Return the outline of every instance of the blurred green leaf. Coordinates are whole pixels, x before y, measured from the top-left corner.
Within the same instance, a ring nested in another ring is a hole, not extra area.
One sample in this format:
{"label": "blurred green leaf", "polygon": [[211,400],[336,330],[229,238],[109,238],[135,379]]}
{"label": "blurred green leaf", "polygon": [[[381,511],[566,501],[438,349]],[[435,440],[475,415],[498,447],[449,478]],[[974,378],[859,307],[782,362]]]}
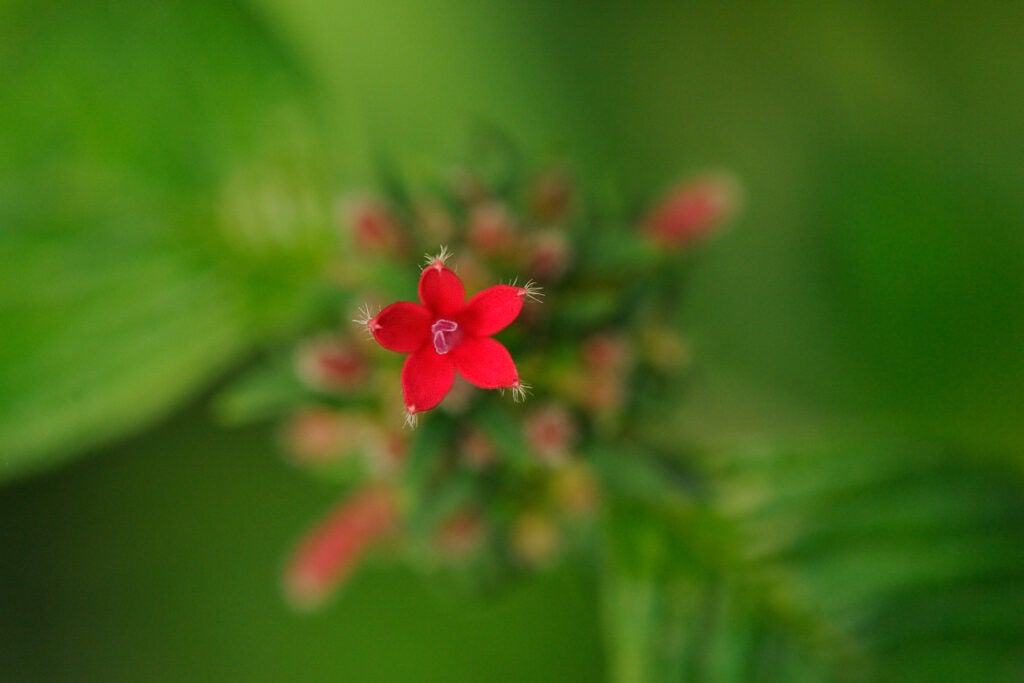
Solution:
{"label": "blurred green leaf", "polygon": [[187,2],[170,6],[93,1],[67,5],[59,3],[9,3],[0,30],[0,132],[0,350],[0,479],[52,464],[147,423],[201,387],[259,339],[290,327],[305,313],[305,302],[331,244],[328,169],[309,85],[300,68],[254,14],[235,4]]}
{"label": "blurred green leaf", "polygon": [[227,425],[236,426],[250,422],[280,417],[291,412],[309,396],[309,389],[303,386],[296,374],[289,355],[273,359],[270,363],[252,368],[215,397],[212,403],[212,409],[217,418]]}
{"label": "blurred green leaf", "polygon": [[897,414],[899,428],[938,435],[984,449],[1018,451],[1024,440],[1022,428],[1024,367],[1024,285],[1024,237],[1020,229],[1020,207],[1006,198],[1015,192],[995,169],[981,168],[972,156],[935,145],[879,139],[836,143],[831,155],[845,162],[821,174],[821,183],[842,192],[820,192],[821,197],[832,195],[821,207],[834,233],[820,248],[821,296],[834,309],[834,329],[843,340],[851,369],[843,390],[861,397],[861,411],[876,413],[889,422]]}
{"label": "blurred green leaf", "polygon": [[605,574],[608,644],[616,680],[781,681],[903,680],[956,682],[966,676],[991,681],[1017,681],[1024,659],[1016,645],[1024,635],[1024,505],[1021,501],[1019,474],[995,462],[979,462],[956,453],[903,448],[855,447],[823,449],[760,449],[717,456],[707,461],[714,494],[669,506],[627,497],[612,507],[606,525],[610,549]]}

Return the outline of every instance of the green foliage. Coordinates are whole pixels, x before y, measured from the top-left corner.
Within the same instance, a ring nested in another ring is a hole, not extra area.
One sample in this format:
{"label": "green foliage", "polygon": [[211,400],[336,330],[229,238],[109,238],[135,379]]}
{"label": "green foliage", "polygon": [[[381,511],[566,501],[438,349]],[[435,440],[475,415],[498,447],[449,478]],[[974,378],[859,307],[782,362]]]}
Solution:
{"label": "green foliage", "polygon": [[[642,386],[650,433],[679,430],[715,447],[650,453],[645,446],[596,461],[609,494],[602,572],[611,674],[615,681],[1012,681],[1024,670],[1024,538],[1020,470],[1024,281],[1021,277],[1021,80],[1006,75],[1023,58],[1018,6],[994,4],[963,10],[959,5],[848,3],[753,11],[744,3],[552,3],[536,0],[510,5],[297,2],[46,2],[0,3],[0,481],[47,468],[146,426],[202,390],[253,350],[319,318],[335,323],[340,302],[318,290],[333,244],[334,154],[366,166],[382,138],[395,158],[443,157],[476,115],[498,121],[537,148],[568,147],[579,157],[581,176],[615,185],[603,198],[629,207],[580,220],[580,267],[593,275],[565,324],[579,328],[623,314],[615,299],[647,254],[620,238],[635,199],[690,164],[724,163],[742,176],[749,192],[746,218],[691,274],[685,324],[704,380],[720,388],[714,403],[664,401],[666,384]],[[299,514],[254,554],[245,541],[275,523],[277,514],[249,519],[253,493],[236,487],[248,462],[201,457],[179,468],[180,451],[239,449],[234,436],[174,441],[175,427],[148,446],[161,459],[127,485],[109,471],[80,490],[73,471],[25,517],[38,537],[13,544],[21,517],[4,538],[9,575],[33,585],[36,603],[9,612],[41,626],[29,636],[45,671],[107,671],[126,651],[102,626],[119,623],[150,666],[168,652],[164,619],[141,626],[130,600],[99,601],[88,589],[140,598],[156,614],[172,608],[210,643],[275,622],[274,647],[258,648],[261,664],[291,637],[291,623],[271,609],[259,619],[231,618],[230,590],[259,593],[285,536],[300,525]],[[886,446],[889,436],[855,446],[734,448],[746,434],[751,412],[760,445],[850,414],[929,445],[941,437],[962,447]],[[215,405],[228,422],[274,416],[299,396],[284,355],[268,373],[250,375]],[[171,586],[191,569],[186,553],[198,535],[222,580],[204,585],[209,604],[171,606],[153,576]],[[371,594],[302,661],[325,662],[343,637],[371,639],[378,659],[394,648],[361,620],[388,607]],[[422,477],[458,425],[440,421],[422,426],[410,474]],[[66,633],[58,613],[69,612],[79,667],[49,658],[50,628]],[[522,456],[514,427],[481,410],[507,461]],[[497,155],[487,165],[491,182],[511,188],[522,158]],[[416,284],[386,272],[375,285],[398,296]],[[815,420],[782,408],[795,398],[815,405]],[[34,576],[40,558],[60,567],[56,593],[45,570]],[[194,489],[205,513],[180,525],[178,510],[195,506]],[[392,607],[391,631],[405,622],[406,603]],[[110,507],[79,519],[78,508],[109,500]],[[281,485],[281,471],[264,464],[266,486]],[[438,656],[432,641],[419,639],[422,661]],[[400,186],[384,182],[397,205],[409,206]],[[59,561],[48,555],[54,531],[62,531]],[[424,528],[450,508],[422,509]],[[455,507],[466,490],[456,486],[440,503]],[[140,572],[115,566],[134,550]],[[22,584],[0,595],[6,615]],[[18,641],[3,637],[0,650],[17,655]],[[628,308],[644,324],[659,314]],[[225,517],[225,490],[239,498]],[[332,485],[353,475],[323,472]],[[59,517],[67,493],[75,514]]]}
{"label": "green foliage", "polygon": [[84,452],[101,441],[145,425],[203,386],[254,343],[295,324],[330,240],[325,165],[303,76],[252,13],[220,4],[186,3],[173,10],[157,5],[110,7],[99,1],[67,6],[56,3],[12,5],[0,30],[0,101],[0,252],[4,266],[0,281],[0,478],[11,477]]}
{"label": "green foliage", "polygon": [[827,448],[759,449],[703,457],[708,494],[639,499],[632,487],[622,488],[606,522],[609,553],[605,563],[605,607],[609,645],[615,681],[817,681],[874,680],[956,681],[977,676],[989,681],[1016,681],[1024,661],[1016,645],[1024,635],[1024,529],[1019,474],[999,464],[940,449],[831,446]]}

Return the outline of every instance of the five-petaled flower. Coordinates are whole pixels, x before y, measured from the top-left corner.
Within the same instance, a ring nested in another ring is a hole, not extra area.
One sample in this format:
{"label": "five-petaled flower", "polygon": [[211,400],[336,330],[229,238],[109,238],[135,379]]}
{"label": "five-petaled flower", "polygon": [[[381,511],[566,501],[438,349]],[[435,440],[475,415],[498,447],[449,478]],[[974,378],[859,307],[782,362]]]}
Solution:
{"label": "five-petaled flower", "polygon": [[539,297],[539,290],[531,283],[521,287],[513,285],[496,285],[479,292],[467,301],[462,280],[444,264],[448,254],[443,248],[441,254],[429,260],[420,277],[418,289],[420,303],[398,302],[385,307],[379,314],[362,321],[379,344],[392,351],[408,354],[401,375],[405,406],[410,419],[420,412],[432,409],[440,403],[452,386],[456,371],[472,384],[485,389],[510,388],[518,398],[526,391],[508,349],[491,337],[514,321],[522,309],[525,298]]}

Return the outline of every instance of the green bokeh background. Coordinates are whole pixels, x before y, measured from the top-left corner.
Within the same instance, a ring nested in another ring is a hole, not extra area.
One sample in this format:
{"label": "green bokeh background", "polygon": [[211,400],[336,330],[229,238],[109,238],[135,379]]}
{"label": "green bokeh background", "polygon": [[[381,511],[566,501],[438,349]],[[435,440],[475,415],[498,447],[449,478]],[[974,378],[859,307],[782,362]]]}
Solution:
{"label": "green bokeh background", "polygon": [[452,157],[479,120],[504,128],[538,159],[566,153],[588,187],[614,188],[627,199],[649,196],[681,175],[707,168],[728,168],[744,180],[746,207],[734,230],[701,255],[687,306],[702,378],[680,420],[696,443],[718,446],[824,433],[898,433],[919,441],[940,440],[1020,469],[1024,435],[1024,10],[1019,4],[832,2],[801,5],[653,2],[379,3],[284,1],[136,3],[88,0],[74,3],[0,1],[0,474],[0,680],[351,680],[355,681],[600,680],[602,661],[592,567],[572,565],[487,604],[471,602],[401,569],[372,565],[322,614],[298,617],[282,605],[276,576],[284,550],[336,494],[279,462],[271,426],[225,429],[209,418],[209,396],[261,350],[289,338],[312,306],[335,198],[349,187],[369,187],[375,156],[388,153],[412,175]]}

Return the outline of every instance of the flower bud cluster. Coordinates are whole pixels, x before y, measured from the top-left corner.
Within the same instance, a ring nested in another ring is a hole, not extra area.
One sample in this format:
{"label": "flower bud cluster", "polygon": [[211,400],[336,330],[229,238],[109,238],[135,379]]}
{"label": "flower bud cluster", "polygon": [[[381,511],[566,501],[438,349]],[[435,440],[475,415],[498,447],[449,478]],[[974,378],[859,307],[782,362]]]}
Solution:
{"label": "flower bud cluster", "polygon": [[[367,552],[381,548],[429,570],[453,572],[481,586],[546,568],[576,550],[592,549],[602,501],[613,486],[592,456],[595,448],[633,437],[632,416],[690,366],[690,346],[678,329],[682,253],[720,229],[736,210],[739,191],[725,176],[705,176],[679,185],[644,211],[624,216],[591,208],[566,166],[555,166],[522,176],[494,178],[471,165],[428,184],[431,192],[351,195],[340,203],[337,264],[332,270],[336,311],[364,309],[352,315],[364,328],[337,323],[297,344],[281,442],[291,461],[344,489],[343,502],[300,542],[288,567],[286,586],[295,601],[309,607],[331,594]],[[419,280],[421,304],[407,303],[416,294],[414,254],[437,253],[440,243],[448,247],[427,261]],[[527,402],[519,403],[488,389],[505,387]],[[412,421],[426,411],[415,430],[403,425],[403,414]],[[518,371],[531,380],[532,391],[518,379]],[[481,348],[474,356],[464,349],[473,343]],[[500,371],[485,364],[507,363],[515,361]],[[465,288],[467,302],[452,299]],[[430,400],[429,409],[411,399]]]}

